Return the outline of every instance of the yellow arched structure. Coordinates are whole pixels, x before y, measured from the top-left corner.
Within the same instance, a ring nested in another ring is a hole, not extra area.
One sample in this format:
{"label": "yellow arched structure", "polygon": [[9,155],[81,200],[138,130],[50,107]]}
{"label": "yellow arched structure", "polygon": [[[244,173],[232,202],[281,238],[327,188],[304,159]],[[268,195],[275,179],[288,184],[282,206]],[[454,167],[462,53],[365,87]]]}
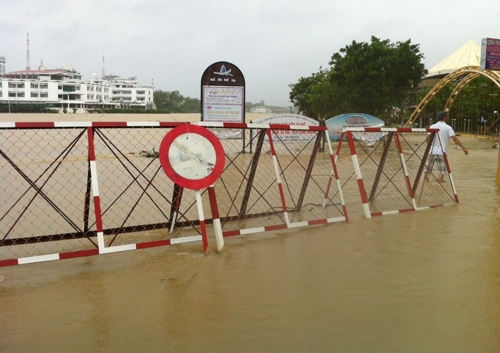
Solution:
{"label": "yellow arched structure", "polygon": [[[427,94],[418,105],[410,117],[405,126],[408,127],[413,125],[413,124],[418,118],[423,110],[439,91],[445,87],[449,83],[460,78],[460,81],[450,95],[444,108],[445,111],[449,111],[453,105],[459,94],[469,83],[481,75],[487,77],[495,83],[500,89],[500,73],[496,71],[486,70],[482,70],[477,66],[467,66],[456,70],[446,76],[435,85]],[[499,155],[496,182],[500,184],[500,153]],[[496,122],[494,121],[486,128],[485,132],[490,131]]]}
{"label": "yellow arched structure", "polygon": [[[423,110],[439,91],[441,91],[446,85],[455,80],[461,78],[461,79],[449,97],[444,109],[445,111],[449,111],[462,89],[468,85],[472,81],[481,75],[487,77],[495,83],[500,89],[500,73],[495,71],[487,70],[482,70],[477,66],[467,66],[454,71],[443,78],[434,86],[432,88],[422,100],[412,114],[405,126],[411,126],[418,118]],[[493,125],[489,125],[488,129],[491,129]]]}

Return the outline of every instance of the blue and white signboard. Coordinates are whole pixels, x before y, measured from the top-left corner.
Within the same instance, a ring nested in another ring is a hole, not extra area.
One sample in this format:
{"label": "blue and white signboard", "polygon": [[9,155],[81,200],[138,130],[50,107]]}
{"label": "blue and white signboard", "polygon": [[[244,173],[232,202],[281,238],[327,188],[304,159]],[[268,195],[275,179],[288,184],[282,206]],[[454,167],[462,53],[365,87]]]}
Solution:
{"label": "blue and white signboard", "polygon": [[[301,115],[293,114],[277,114],[263,117],[252,122],[252,123],[257,124],[278,124],[283,125],[304,126],[318,126],[319,122],[315,120]],[[278,135],[280,140],[286,143],[295,142],[306,142],[310,141],[312,137],[316,135],[316,131],[300,130],[273,130]]]}
{"label": "blue and white signboard", "polygon": [[[384,127],[384,123],[382,120],[375,117],[371,115],[360,113],[349,113],[336,116],[325,121],[325,124],[328,130],[330,141],[335,142],[340,140],[340,136],[343,129],[353,127]],[[382,132],[380,137],[384,136]]]}

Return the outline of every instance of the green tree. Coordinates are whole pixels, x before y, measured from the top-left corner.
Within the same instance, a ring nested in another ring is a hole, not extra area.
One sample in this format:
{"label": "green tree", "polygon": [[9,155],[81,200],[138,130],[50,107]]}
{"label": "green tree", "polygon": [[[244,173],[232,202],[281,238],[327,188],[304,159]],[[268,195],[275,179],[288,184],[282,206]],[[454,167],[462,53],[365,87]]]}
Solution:
{"label": "green tree", "polygon": [[245,102],[245,110],[246,112],[250,112],[250,111],[255,105],[251,102]]}
{"label": "green tree", "polygon": [[156,90],[153,95],[154,103],[158,109],[165,109],[173,113],[200,113],[200,100],[196,98],[184,97],[177,91],[167,92],[169,91]]}
{"label": "green tree", "polygon": [[331,86],[332,83],[328,80],[328,71],[321,68],[318,73],[314,73],[308,77],[301,77],[296,84],[290,84],[291,91],[289,95],[291,102],[299,109],[300,113],[304,115],[320,121],[325,119],[332,109],[331,104],[331,96],[334,90]]}
{"label": "green tree", "polygon": [[290,96],[291,101],[303,114],[319,120],[346,112],[357,112],[377,115],[394,106],[400,106],[407,100],[411,90],[416,88],[422,77],[427,72],[424,65],[421,61],[423,57],[419,50],[419,45],[412,44],[410,39],[404,42],[392,43],[388,40],[381,40],[372,36],[371,43],[354,41],[349,45],[332,55],[329,68],[320,71],[307,78],[301,78],[297,84],[290,85],[291,89]]}
{"label": "green tree", "polygon": [[200,100],[196,98],[194,98],[186,97],[184,100],[183,107],[183,111],[186,113],[199,113],[201,108],[200,107]]}

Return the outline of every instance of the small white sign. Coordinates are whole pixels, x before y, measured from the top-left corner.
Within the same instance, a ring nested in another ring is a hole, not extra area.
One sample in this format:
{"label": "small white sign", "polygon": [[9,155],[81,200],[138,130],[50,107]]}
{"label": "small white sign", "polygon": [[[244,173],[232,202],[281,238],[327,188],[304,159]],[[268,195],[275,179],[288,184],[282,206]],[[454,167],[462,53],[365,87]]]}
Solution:
{"label": "small white sign", "polygon": [[[295,114],[278,114],[264,117],[254,121],[251,123],[260,124],[274,124],[287,125],[299,127],[319,126],[319,122],[311,118]],[[312,137],[316,135],[316,131],[300,130],[292,129],[294,130],[272,130],[278,136],[280,140],[287,143],[296,142],[306,142],[310,141]]]}

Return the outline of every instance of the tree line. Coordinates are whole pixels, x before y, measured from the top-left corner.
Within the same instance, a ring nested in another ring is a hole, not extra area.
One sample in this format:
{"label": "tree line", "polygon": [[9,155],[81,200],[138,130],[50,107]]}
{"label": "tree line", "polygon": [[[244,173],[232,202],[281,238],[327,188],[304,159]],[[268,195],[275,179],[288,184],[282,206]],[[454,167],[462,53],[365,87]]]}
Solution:
{"label": "tree line", "polygon": [[416,89],[421,79],[427,72],[422,61],[423,57],[418,44],[412,44],[410,40],[402,42],[391,43],[389,39],[383,40],[372,36],[370,43],[353,41],[338,52],[333,54],[329,62],[329,66],[325,68],[320,67],[319,71],[308,77],[301,77],[296,84],[291,84],[289,97],[291,101],[300,112],[310,117],[321,121],[343,113],[354,112],[364,113],[379,116],[392,107],[400,107],[409,101],[410,96]]}
{"label": "tree line", "polygon": [[160,90],[156,90],[153,94],[153,100],[155,104],[157,109],[169,112],[170,113],[200,113],[200,100],[196,98],[185,97],[181,95],[179,91],[171,91],[171,92]]}
{"label": "tree line", "polygon": [[[201,113],[201,103],[200,99],[188,97],[184,97],[179,91],[170,91],[156,90],[153,94],[153,99],[157,109],[163,112],[174,113]],[[253,107],[265,106],[264,100],[261,100],[259,103],[245,102],[245,109],[248,113]],[[284,108],[280,107],[275,107],[271,106],[272,109],[277,111]]]}
{"label": "tree line", "polygon": [[[424,55],[420,51],[420,45],[412,43],[410,39],[394,43],[387,39],[382,40],[372,35],[370,42],[353,42],[332,55],[327,67],[320,67],[318,71],[306,77],[300,77],[296,83],[290,84],[289,98],[294,110],[301,114],[322,122],[337,115],[345,113],[366,113],[394,123],[406,122],[410,115],[413,106],[417,105],[431,88],[419,86],[428,71],[423,63]],[[500,92],[493,82],[482,76],[470,82],[460,94],[450,113],[458,118],[474,120],[483,107],[489,107],[491,111],[500,109]],[[156,90],[154,94],[154,102],[158,110],[173,113],[201,113],[201,103],[199,99],[182,96],[178,91],[169,91]],[[443,109],[450,94],[460,81],[458,80],[447,85],[434,97],[421,114],[424,119],[430,120],[438,110]],[[258,103],[246,102],[245,107],[247,112],[254,107],[266,105],[263,100]],[[398,107],[402,115],[394,116],[394,107]],[[494,99],[498,96],[498,102]]]}
{"label": "tree line", "polygon": [[[432,87],[421,87],[421,83],[428,71],[423,63],[424,55],[420,51],[420,44],[413,44],[410,39],[406,41],[393,43],[388,39],[383,40],[372,36],[370,43],[354,41],[332,55],[327,68],[321,67],[309,76],[299,78],[297,82],[289,85],[290,89],[289,97],[291,102],[300,113],[317,120],[322,121],[343,113],[365,113],[376,116],[392,123],[406,122],[415,106],[425,97]],[[457,119],[469,119],[474,125],[480,112],[485,106],[491,114],[495,110],[500,110],[500,90],[490,79],[480,76],[463,89],[449,114]],[[423,127],[435,118],[436,112],[443,109],[450,95],[460,80],[456,80],[445,87],[430,101],[421,114]],[[395,116],[393,107],[397,107],[401,115]]]}

